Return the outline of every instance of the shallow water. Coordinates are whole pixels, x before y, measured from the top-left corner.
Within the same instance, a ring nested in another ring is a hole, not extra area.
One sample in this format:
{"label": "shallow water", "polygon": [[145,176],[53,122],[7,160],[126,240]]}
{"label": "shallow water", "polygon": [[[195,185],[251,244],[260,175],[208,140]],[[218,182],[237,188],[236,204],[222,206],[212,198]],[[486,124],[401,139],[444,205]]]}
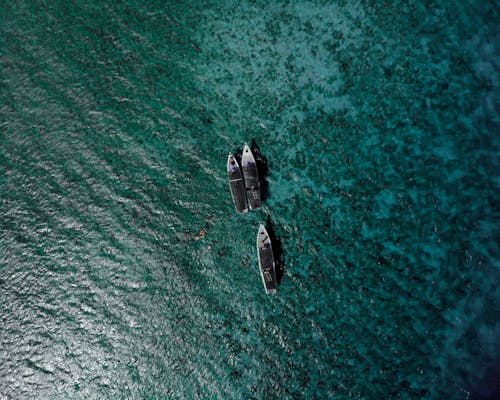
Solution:
{"label": "shallow water", "polygon": [[[3,5],[0,17],[0,272],[0,398],[162,398],[273,399],[324,398],[493,399],[500,390],[494,377],[499,367],[499,184],[499,8],[493,1],[382,4],[368,1],[309,2],[211,1],[145,4],[129,0],[104,7],[98,2],[24,1]],[[231,201],[225,173],[226,154],[243,146],[254,141],[268,162],[268,196],[261,211],[237,216]],[[283,250],[284,273],[277,296],[265,296],[256,263],[255,240],[258,224],[270,218]]]}

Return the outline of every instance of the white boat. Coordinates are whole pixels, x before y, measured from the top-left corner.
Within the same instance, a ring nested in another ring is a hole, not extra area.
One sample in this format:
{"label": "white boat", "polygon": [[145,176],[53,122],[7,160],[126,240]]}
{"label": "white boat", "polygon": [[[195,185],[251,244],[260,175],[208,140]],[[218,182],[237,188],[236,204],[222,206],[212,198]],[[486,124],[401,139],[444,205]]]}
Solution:
{"label": "white boat", "polygon": [[242,175],[241,170],[237,161],[233,155],[229,152],[227,163],[227,170],[229,182],[230,189],[233,201],[237,212],[242,214],[248,212],[246,193]]}
{"label": "white boat", "polygon": [[259,209],[261,206],[261,196],[258,172],[256,162],[254,157],[247,143],[245,143],[242,155],[242,160],[241,160],[244,183],[246,191],[246,195],[248,203],[248,205],[251,210],[255,209]]}
{"label": "white boat", "polygon": [[277,283],[275,265],[271,241],[268,233],[263,224],[260,224],[257,236],[257,247],[259,268],[266,293],[269,294],[275,294],[277,291]]}

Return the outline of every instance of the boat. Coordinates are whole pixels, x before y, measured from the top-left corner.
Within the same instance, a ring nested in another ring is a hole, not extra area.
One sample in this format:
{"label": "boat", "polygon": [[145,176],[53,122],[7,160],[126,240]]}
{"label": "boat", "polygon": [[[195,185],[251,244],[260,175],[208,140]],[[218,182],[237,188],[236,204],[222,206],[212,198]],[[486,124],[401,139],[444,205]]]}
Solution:
{"label": "boat", "polygon": [[230,188],[231,193],[234,204],[237,212],[241,214],[248,212],[246,192],[240,167],[237,161],[233,155],[229,152],[227,163],[227,169]]}
{"label": "boat", "polygon": [[275,294],[277,291],[277,282],[275,265],[271,241],[268,233],[263,224],[260,224],[257,236],[257,247],[259,268],[266,293],[269,294]]}
{"label": "boat", "polygon": [[244,183],[246,191],[246,195],[248,203],[248,205],[251,210],[258,209],[261,207],[261,196],[258,172],[257,167],[255,159],[247,143],[245,143],[242,155],[242,160],[241,160]]}

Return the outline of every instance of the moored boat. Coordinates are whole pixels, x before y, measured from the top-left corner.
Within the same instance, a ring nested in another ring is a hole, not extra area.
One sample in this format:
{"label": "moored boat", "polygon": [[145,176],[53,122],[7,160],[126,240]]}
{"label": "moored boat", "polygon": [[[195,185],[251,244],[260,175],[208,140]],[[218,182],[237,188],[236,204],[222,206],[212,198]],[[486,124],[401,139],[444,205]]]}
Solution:
{"label": "moored boat", "polygon": [[241,214],[246,213],[248,210],[246,193],[242,173],[238,163],[235,157],[229,152],[227,163],[227,169],[230,188],[231,193],[234,204],[237,212]]}
{"label": "moored boat", "polygon": [[241,160],[244,183],[246,191],[246,195],[248,203],[249,209],[259,209],[261,206],[261,195],[257,165],[254,157],[247,143],[245,143],[242,155],[242,160]]}
{"label": "moored boat", "polygon": [[266,293],[269,294],[275,294],[277,291],[277,283],[274,257],[270,237],[265,227],[261,224],[258,231],[257,238],[257,247],[259,268]]}

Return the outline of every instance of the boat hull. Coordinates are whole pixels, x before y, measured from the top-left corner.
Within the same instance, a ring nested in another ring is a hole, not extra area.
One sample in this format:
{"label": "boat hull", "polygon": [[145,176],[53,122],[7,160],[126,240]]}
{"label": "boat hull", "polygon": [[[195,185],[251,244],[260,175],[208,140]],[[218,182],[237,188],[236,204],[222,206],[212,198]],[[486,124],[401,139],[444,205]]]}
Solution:
{"label": "boat hull", "polygon": [[277,282],[274,258],[271,240],[264,226],[261,223],[257,236],[257,246],[259,267],[264,287],[267,294],[275,294],[277,291]]}
{"label": "boat hull", "polygon": [[261,195],[258,171],[256,162],[254,157],[248,145],[245,143],[242,156],[242,169],[246,194],[247,199],[249,208],[253,210],[261,208]]}
{"label": "boat hull", "polygon": [[234,156],[230,153],[228,157],[227,167],[228,177],[231,194],[234,204],[236,211],[241,214],[247,213],[248,209],[247,202],[246,191],[241,170]]}

